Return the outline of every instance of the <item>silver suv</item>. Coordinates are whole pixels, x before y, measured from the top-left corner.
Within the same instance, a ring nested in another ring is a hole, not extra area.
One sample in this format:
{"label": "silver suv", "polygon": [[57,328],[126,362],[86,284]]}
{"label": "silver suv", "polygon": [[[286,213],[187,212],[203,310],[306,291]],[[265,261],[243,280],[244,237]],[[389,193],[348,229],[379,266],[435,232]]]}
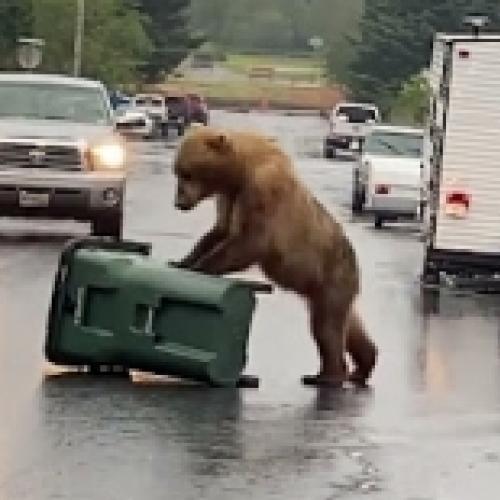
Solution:
{"label": "silver suv", "polygon": [[124,144],[115,130],[107,91],[101,83],[84,79],[52,75],[9,73],[0,73],[0,216],[34,218],[74,219],[80,221],[91,221],[94,235],[121,238],[122,231],[126,157]]}

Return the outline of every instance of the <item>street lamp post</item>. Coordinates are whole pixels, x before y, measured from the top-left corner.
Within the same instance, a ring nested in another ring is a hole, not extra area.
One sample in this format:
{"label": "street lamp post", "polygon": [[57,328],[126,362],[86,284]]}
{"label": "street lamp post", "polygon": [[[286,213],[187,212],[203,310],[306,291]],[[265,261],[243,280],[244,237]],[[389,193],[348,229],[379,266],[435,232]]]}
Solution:
{"label": "street lamp post", "polygon": [[79,76],[81,72],[82,60],[84,30],[85,18],[85,0],[77,0],[77,12],[75,32],[74,45],[74,76]]}
{"label": "street lamp post", "polygon": [[481,29],[485,28],[489,23],[490,21],[488,16],[478,13],[472,13],[464,17],[463,22],[464,26],[469,26],[472,30],[474,37],[478,37]]}
{"label": "street lamp post", "polygon": [[322,63],[321,50],[324,45],[324,39],[318,36],[313,36],[315,37],[310,38],[308,42],[311,47],[312,47],[313,51],[317,56],[318,57],[317,61],[318,65],[318,83],[321,84],[321,73]]}

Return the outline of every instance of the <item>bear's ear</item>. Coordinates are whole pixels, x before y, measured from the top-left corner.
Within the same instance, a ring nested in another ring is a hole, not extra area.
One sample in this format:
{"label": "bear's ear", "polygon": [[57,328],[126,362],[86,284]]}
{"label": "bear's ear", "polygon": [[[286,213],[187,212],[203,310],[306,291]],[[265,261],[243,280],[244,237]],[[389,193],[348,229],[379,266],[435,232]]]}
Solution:
{"label": "bear's ear", "polygon": [[228,152],[231,148],[231,142],[229,138],[226,134],[216,134],[206,139],[206,143],[209,147],[215,151],[223,153],[224,152]]}

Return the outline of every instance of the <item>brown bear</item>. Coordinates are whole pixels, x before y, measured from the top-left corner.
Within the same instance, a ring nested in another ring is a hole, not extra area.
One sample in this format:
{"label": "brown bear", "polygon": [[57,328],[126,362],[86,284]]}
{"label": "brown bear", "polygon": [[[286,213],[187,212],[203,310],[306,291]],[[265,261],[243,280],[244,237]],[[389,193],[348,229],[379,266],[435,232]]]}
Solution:
{"label": "brown bear", "polygon": [[[217,219],[213,228],[201,238],[194,248],[178,265],[196,271],[216,275],[241,271],[257,264],[268,278],[284,289],[296,292],[307,301],[310,312],[312,334],[317,346],[321,363],[318,374],[303,376],[304,384],[339,387],[348,379],[359,385],[365,384],[376,364],[377,348],[367,335],[360,319],[353,309],[353,303],[359,291],[359,272],[355,253],[341,226],[299,180],[294,172],[290,158],[272,140],[257,134],[238,132],[225,132],[203,127],[190,133],[180,146],[175,161],[174,170],[177,180],[176,207],[181,210],[191,210],[201,201],[209,197],[215,197],[217,202]],[[350,356],[355,369],[348,375],[345,359],[346,351]]]}

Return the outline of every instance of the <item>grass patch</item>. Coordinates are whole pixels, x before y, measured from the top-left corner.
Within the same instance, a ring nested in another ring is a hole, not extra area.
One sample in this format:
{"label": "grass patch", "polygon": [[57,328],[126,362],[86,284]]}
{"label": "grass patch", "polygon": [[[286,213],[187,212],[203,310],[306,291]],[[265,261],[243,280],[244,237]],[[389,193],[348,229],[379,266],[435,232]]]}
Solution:
{"label": "grass patch", "polygon": [[328,109],[344,97],[340,88],[334,87],[287,86],[261,82],[215,82],[184,80],[165,84],[165,88],[171,88],[181,92],[197,92],[203,95],[208,99],[213,99],[236,103],[240,102],[244,104],[250,102],[259,103],[265,101],[291,108]]}

